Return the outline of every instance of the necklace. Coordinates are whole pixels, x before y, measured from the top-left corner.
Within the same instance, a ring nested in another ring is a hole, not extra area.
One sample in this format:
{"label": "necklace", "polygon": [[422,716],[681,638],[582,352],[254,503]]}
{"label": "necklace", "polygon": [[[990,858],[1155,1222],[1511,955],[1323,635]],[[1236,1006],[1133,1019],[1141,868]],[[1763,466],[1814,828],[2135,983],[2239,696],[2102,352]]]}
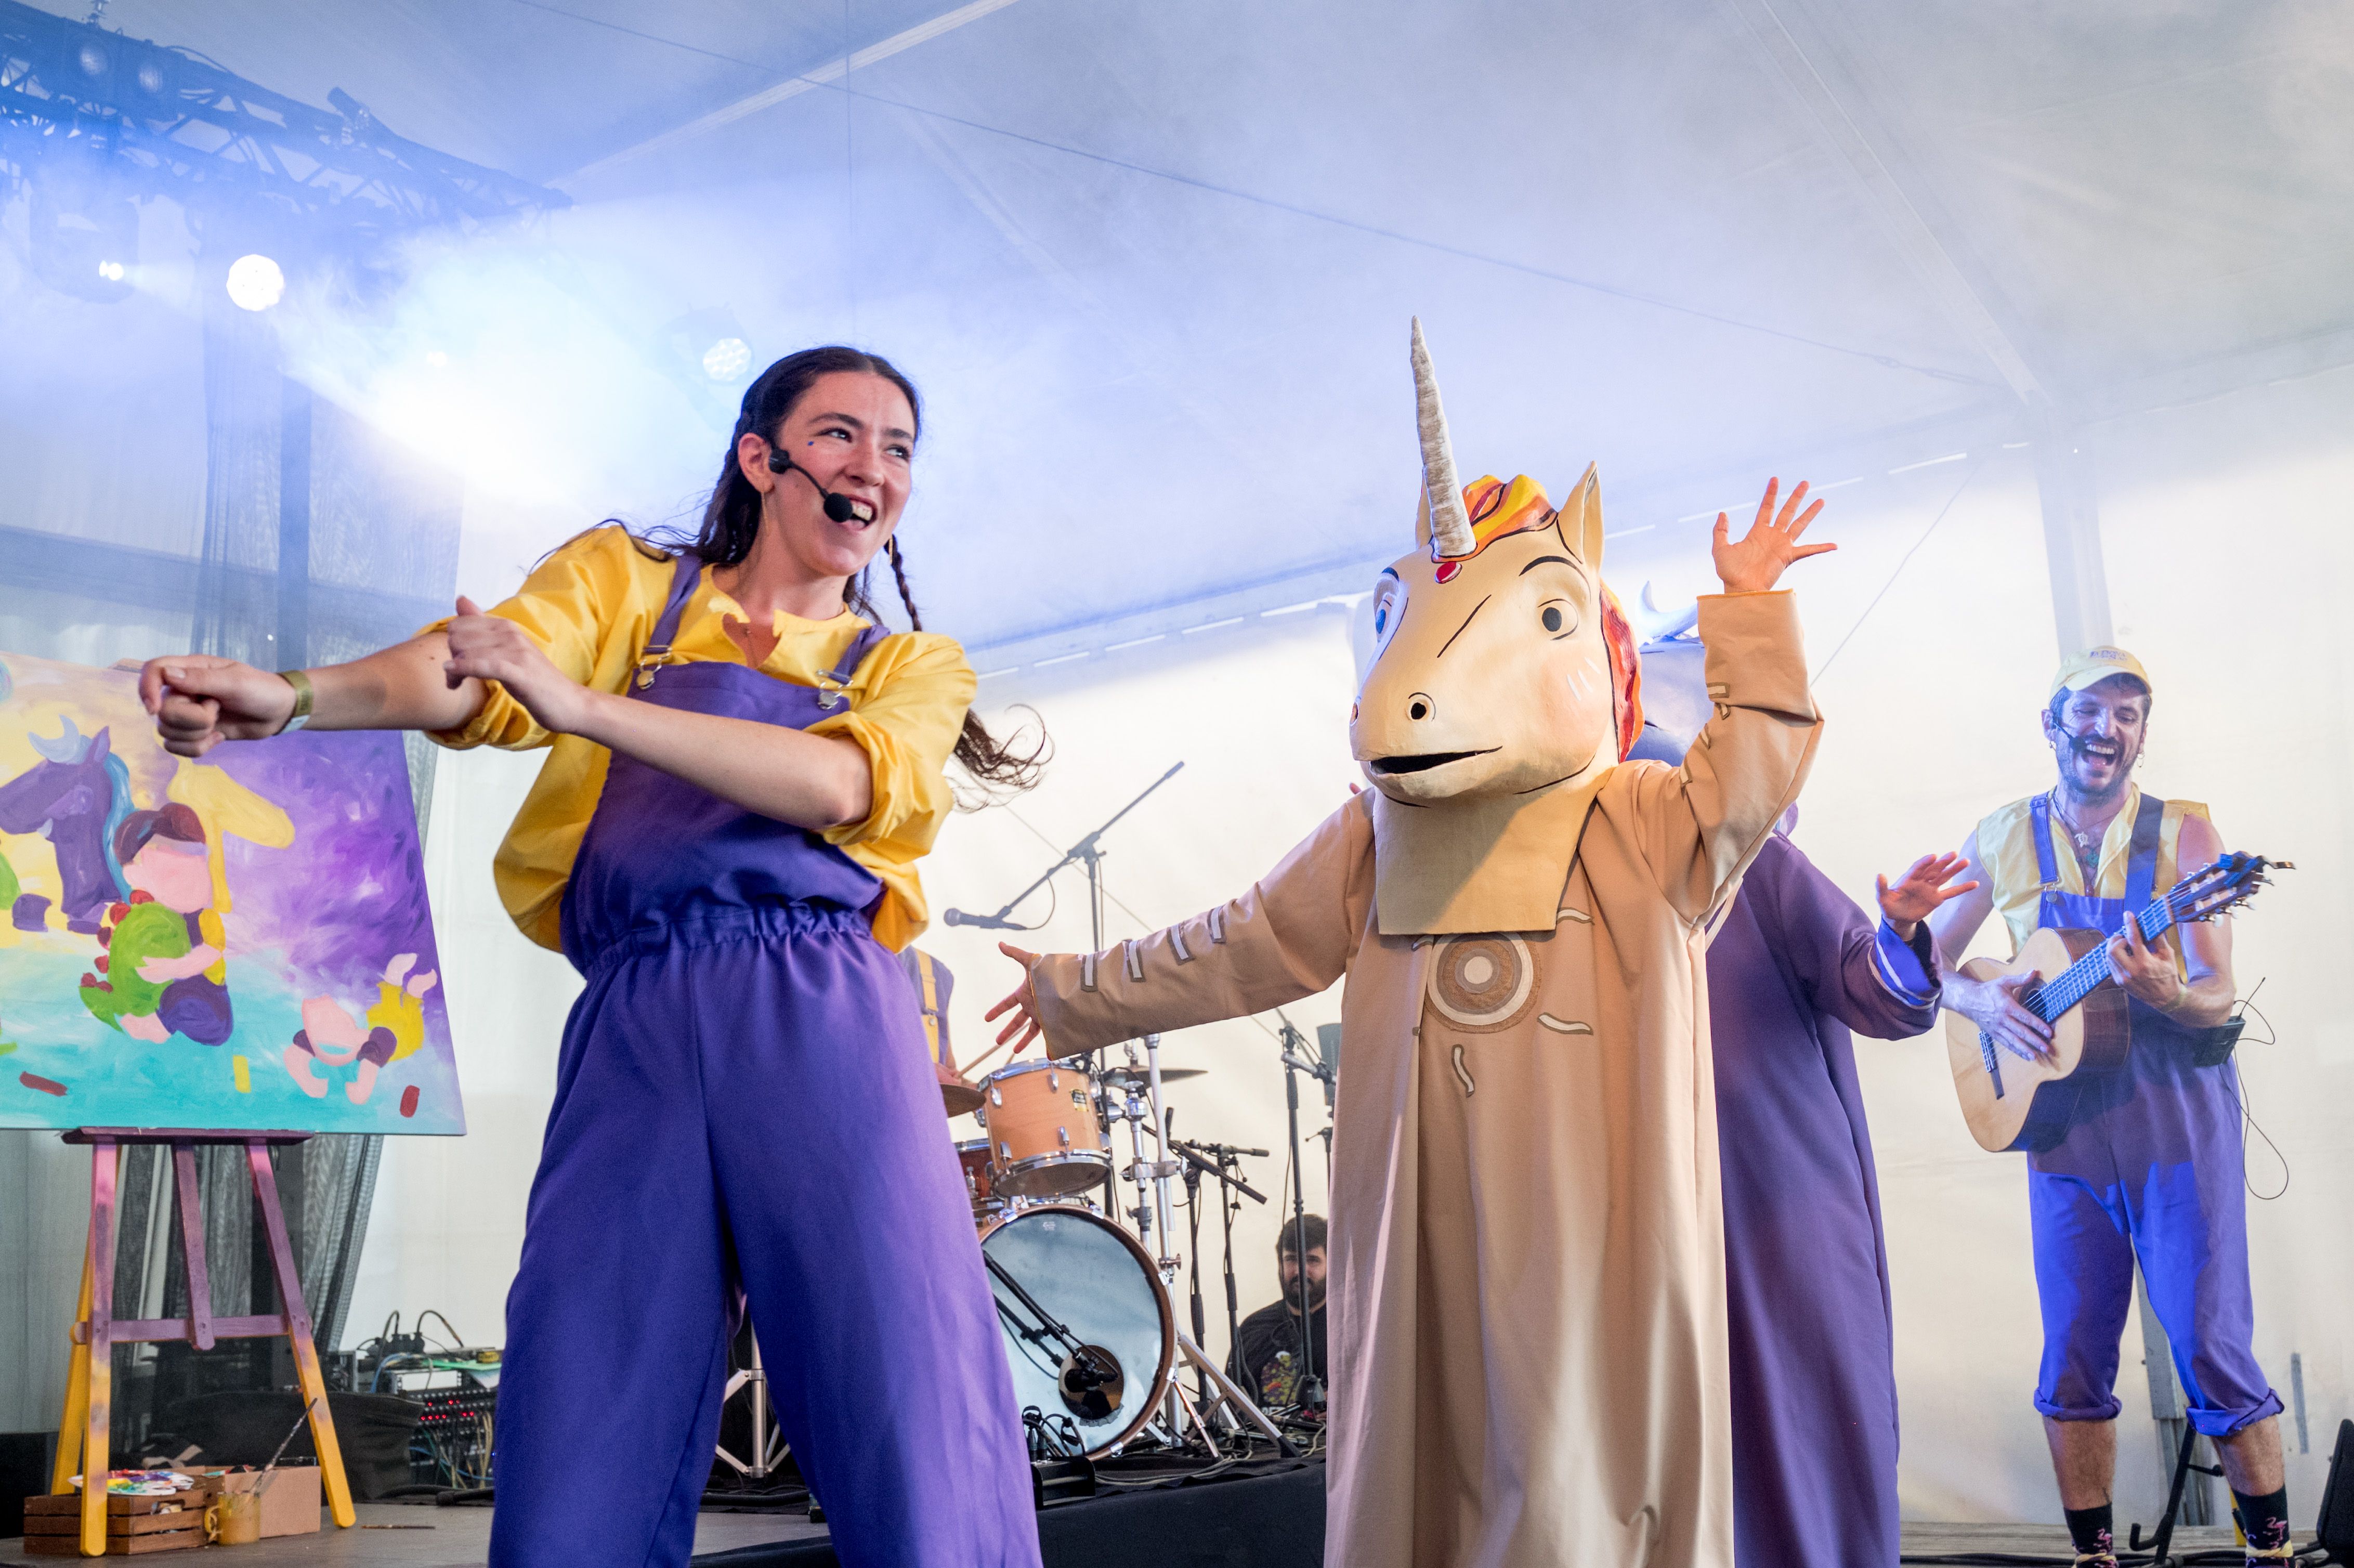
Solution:
{"label": "necklace", "polygon": [[2097,856],[2099,840],[2081,828],[2063,804],[2055,788],[2047,794],[2053,811],[2066,827],[2073,841],[2072,851],[2084,872],[2088,887]]}

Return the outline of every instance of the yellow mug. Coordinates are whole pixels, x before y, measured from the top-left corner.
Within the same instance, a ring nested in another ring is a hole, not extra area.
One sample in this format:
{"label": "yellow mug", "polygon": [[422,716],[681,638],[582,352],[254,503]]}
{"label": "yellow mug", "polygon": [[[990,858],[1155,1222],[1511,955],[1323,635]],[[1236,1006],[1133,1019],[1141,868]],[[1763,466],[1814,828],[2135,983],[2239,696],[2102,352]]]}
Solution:
{"label": "yellow mug", "polygon": [[260,1540],[261,1525],[260,1499],[253,1491],[223,1492],[205,1513],[205,1527],[208,1541],[226,1545],[254,1543]]}

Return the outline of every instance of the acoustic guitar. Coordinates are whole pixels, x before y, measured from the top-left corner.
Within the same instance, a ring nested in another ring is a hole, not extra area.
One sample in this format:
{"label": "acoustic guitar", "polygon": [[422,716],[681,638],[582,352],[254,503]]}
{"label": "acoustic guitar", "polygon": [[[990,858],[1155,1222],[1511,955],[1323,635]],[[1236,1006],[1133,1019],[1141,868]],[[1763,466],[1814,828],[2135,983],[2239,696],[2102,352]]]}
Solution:
{"label": "acoustic guitar", "polygon": [[[2126,994],[2113,980],[2107,952],[2109,939],[2091,930],[2047,929],[2034,931],[2009,962],[1979,957],[1959,966],[1962,974],[1980,981],[2032,970],[2042,978],[2018,997],[2024,1007],[2053,1026],[2048,1059],[2021,1058],[1957,1012],[1947,1010],[1946,1036],[1951,1070],[1966,1120],[1979,1146],[1991,1151],[2049,1150],[2065,1135],[2088,1078],[2124,1068],[2132,1045]],[[2213,919],[2252,897],[2270,869],[2294,869],[2291,863],[2233,852],[2190,876],[2135,915],[2146,941],[2155,944],[2170,927]]]}

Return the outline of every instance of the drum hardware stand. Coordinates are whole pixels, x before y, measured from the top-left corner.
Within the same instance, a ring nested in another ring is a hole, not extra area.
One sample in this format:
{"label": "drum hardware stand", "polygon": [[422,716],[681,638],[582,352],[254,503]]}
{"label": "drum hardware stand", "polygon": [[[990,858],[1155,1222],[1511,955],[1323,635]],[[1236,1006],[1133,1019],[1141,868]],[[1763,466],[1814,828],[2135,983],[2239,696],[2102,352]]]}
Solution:
{"label": "drum hardware stand", "polygon": [[[1215,1403],[1205,1399],[1198,1411],[1188,1399],[1184,1405],[1215,1454],[1218,1445],[1204,1416],[1223,1409],[1237,1432],[1245,1420],[1275,1442],[1283,1457],[1298,1457],[1300,1450],[1255,1402],[1220,1369],[1192,1338],[1182,1333],[1177,1336],[1179,1351],[1218,1393]],[[1172,1378],[1172,1390],[1178,1386]]]}
{"label": "drum hardware stand", "polygon": [[[1238,1339],[1239,1300],[1234,1267],[1233,1220],[1242,1196],[1264,1205],[1267,1198],[1239,1179],[1240,1157],[1266,1157],[1267,1151],[1218,1144],[1197,1144],[1172,1139],[1171,1145],[1184,1161],[1192,1226],[1192,1255],[1196,1263],[1192,1274],[1191,1305],[1194,1337],[1197,1341],[1206,1338],[1201,1284],[1198,1200],[1201,1178],[1205,1172],[1223,1184],[1220,1199],[1224,1231],[1224,1266],[1230,1346]],[[1205,1376],[1200,1384],[1203,1403],[1209,1403],[1211,1385]]]}
{"label": "drum hardware stand", "polygon": [[750,1389],[751,1461],[741,1460],[722,1443],[716,1446],[716,1457],[747,1479],[762,1481],[779,1467],[788,1452],[782,1432],[771,1416],[768,1396],[768,1386],[757,1335],[752,1339],[749,1367],[733,1371],[724,1389],[723,1406],[747,1386]]}
{"label": "drum hardware stand", "polygon": [[[1105,832],[1177,774],[1185,765],[1182,759],[1114,814],[1068,848],[1058,861],[991,915],[977,915],[953,908],[944,911],[944,923],[950,926],[971,926],[979,928],[1025,931],[1036,929],[1011,920],[1012,911],[1050,882],[1062,869],[1076,862],[1084,867],[1088,884],[1091,953],[1104,948],[1104,894],[1100,868],[1103,853],[1097,842]],[[1117,1172],[1107,1170],[1103,1183],[1105,1213],[1118,1215]],[[1156,1079],[1153,1096],[1157,1110],[1160,1094]]]}
{"label": "drum hardware stand", "polygon": [[1282,1061],[1285,1067],[1289,1144],[1292,1168],[1294,1251],[1298,1263],[1299,1338],[1303,1369],[1299,1403],[1304,1409],[1322,1411],[1326,1403],[1324,1381],[1316,1356],[1312,1332],[1312,1313],[1309,1299],[1304,1194],[1304,1167],[1302,1163],[1298,1075],[1304,1072],[1329,1085],[1334,1078],[1331,1069],[1319,1061],[1302,1057],[1309,1042],[1278,1009]]}

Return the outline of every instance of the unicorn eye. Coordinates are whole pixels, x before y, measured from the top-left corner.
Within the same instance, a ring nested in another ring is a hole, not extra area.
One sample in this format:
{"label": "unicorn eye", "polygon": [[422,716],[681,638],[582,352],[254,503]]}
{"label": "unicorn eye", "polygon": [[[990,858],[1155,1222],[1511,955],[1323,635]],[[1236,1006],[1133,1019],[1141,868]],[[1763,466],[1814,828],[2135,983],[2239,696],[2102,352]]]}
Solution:
{"label": "unicorn eye", "polygon": [[1541,624],[1549,634],[1562,635],[1575,630],[1576,624],[1573,609],[1561,601],[1553,601],[1543,605],[1540,615]]}

